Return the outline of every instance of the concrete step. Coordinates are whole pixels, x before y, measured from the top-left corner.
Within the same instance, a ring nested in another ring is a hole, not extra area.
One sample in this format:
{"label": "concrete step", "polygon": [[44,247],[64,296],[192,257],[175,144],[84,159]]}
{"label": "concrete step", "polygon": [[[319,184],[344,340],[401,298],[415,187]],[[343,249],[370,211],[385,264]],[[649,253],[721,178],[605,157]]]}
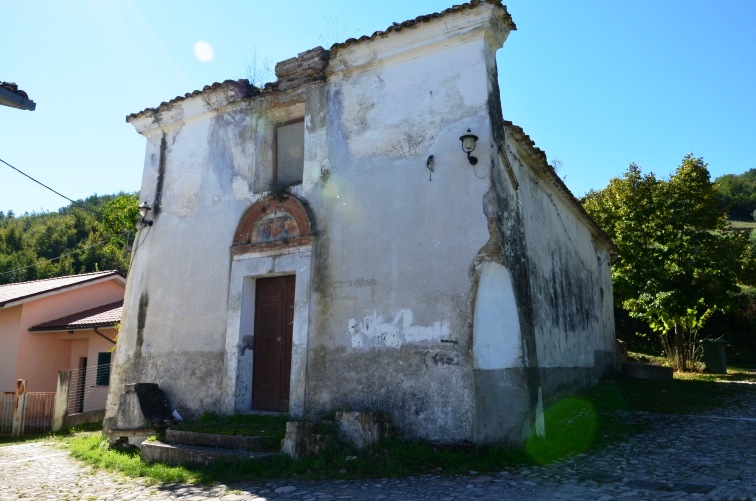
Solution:
{"label": "concrete step", "polygon": [[169,444],[156,441],[147,441],[140,446],[142,459],[151,463],[161,463],[174,466],[187,464],[206,465],[222,462],[230,462],[242,460],[256,460],[269,458],[278,454],[273,452],[257,452],[244,450],[183,444]]}
{"label": "concrete step", "polygon": [[667,367],[644,363],[624,362],[622,364],[622,372],[624,376],[636,379],[664,382],[673,381],[673,370],[671,367]]}
{"label": "concrete step", "polygon": [[168,428],[166,432],[165,442],[173,444],[182,444],[233,449],[255,451],[265,447],[265,437],[255,436],[229,435],[204,433],[178,430]]}

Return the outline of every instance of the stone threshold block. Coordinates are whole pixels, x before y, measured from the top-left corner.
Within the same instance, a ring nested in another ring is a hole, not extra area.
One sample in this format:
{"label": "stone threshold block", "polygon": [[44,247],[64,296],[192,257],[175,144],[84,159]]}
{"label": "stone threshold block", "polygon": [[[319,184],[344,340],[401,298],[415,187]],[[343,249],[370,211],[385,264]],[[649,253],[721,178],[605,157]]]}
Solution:
{"label": "stone threshold block", "polygon": [[622,365],[622,375],[635,379],[653,381],[665,382],[673,380],[673,369],[670,367],[666,367],[657,365],[631,362],[624,362]]}

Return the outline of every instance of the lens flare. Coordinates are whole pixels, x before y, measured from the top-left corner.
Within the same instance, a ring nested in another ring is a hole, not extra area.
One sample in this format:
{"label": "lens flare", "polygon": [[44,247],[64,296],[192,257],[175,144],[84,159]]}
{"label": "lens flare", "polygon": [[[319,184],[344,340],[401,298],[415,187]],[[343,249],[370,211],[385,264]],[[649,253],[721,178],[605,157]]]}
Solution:
{"label": "lens flare", "polygon": [[194,46],[194,53],[198,60],[205,62],[209,62],[213,59],[214,55],[214,50],[212,46],[208,43],[203,41],[197,41]]}

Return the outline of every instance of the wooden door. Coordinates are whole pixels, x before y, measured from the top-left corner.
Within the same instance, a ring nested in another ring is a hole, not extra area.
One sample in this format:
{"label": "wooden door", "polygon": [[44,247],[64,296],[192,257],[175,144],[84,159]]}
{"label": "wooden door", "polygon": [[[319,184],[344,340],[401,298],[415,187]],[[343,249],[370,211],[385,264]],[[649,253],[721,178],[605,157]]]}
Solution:
{"label": "wooden door", "polygon": [[256,279],[254,337],[253,374],[252,408],[256,410],[288,412],[290,383],[295,281],[295,275]]}

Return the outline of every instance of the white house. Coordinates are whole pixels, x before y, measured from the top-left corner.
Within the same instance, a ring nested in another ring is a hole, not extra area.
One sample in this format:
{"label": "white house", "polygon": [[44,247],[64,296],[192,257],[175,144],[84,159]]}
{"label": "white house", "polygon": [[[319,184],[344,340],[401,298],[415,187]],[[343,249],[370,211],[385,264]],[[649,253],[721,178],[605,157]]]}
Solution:
{"label": "white house", "polygon": [[126,117],[148,143],[141,192],[152,210],[138,236],[128,281],[105,426],[110,432],[123,414],[118,405],[125,383],[159,383],[173,408],[190,417],[209,411],[225,413],[261,411],[285,412],[295,417],[318,418],[343,409],[386,412],[403,436],[443,441],[519,441],[533,424],[539,408],[566,392],[591,383],[614,366],[614,336],[609,240],[583,210],[524,131],[502,118],[495,55],[515,25],[501,2],[476,0],[324,49],[315,48],[276,65],[277,81],[259,90],[244,80],[220,82]]}

